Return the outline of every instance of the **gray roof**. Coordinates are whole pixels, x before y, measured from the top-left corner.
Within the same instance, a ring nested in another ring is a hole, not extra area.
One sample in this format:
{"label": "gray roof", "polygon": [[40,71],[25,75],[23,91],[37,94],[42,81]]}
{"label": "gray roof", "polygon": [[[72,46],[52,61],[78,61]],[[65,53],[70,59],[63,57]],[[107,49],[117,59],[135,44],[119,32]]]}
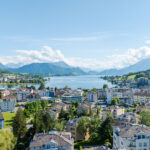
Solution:
{"label": "gray roof", "polygon": [[4,120],[4,118],[1,112],[0,113],[0,120]]}
{"label": "gray roof", "polygon": [[134,135],[138,133],[143,132],[149,136],[150,136],[150,128],[143,125],[129,125],[125,127],[120,129],[119,134],[121,137],[126,138],[130,138],[134,136]]}
{"label": "gray roof", "polygon": [[45,133],[35,134],[35,135],[32,142],[30,143],[30,147],[40,147],[49,142],[52,140],[53,140],[57,143],[59,147],[63,146],[67,147],[68,146],[73,146],[74,142],[71,138],[71,133],[67,132],[61,132],[54,131],[47,133],[43,134]]}

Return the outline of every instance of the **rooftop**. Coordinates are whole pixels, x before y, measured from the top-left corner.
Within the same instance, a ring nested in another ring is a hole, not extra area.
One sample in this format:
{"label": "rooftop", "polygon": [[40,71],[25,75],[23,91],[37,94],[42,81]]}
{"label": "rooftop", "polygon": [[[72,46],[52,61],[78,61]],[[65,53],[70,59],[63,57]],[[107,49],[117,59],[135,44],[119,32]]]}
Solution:
{"label": "rooftop", "polygon": [[52,131],[48,133],[43,133],[35,134],[35,135],[32,142],[30,143],[30,147],[40,147],[45,145],[43,144],[50,142],[52,140],[53,140],[57,143],[59,147],[62,146],[73,146],[74,142],[71,138],[71,133],[67,132],[62,132]]}

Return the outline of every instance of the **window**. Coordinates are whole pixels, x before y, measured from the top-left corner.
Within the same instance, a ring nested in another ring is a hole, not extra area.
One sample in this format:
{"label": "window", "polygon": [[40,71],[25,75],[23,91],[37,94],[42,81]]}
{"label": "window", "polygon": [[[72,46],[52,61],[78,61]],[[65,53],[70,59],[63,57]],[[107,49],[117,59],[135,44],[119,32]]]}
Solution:
{"label": "window", "polygon": [[147,143],[144,143],[144,147],[148,146],[147,145]]}
{"label": "window", "polygon": [[142,138],[145,139],[145,135],[142,135]]}
{"label": "window", "polygon": [[142,147],[142,143],[139,143],[139,147]]}
{"label": "window", "polygon": [[138,135],[138,139],[141,139],[141,137],[142,136]]}

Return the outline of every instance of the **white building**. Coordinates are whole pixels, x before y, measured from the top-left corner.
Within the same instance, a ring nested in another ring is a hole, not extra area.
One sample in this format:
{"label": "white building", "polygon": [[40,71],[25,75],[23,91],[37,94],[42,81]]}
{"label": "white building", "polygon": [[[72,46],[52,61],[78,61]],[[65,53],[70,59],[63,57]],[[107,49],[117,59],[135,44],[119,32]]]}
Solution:
{"label": "white building", "polygon": [[107,102],[109,105],[114,97],[116,98],[118,98],[122,97],[122,93],[120,92],[108,92],[107,95]]}
{"label": "white building", "polygon": [[49,90],[44,90],[40,91],[40,96],[43,97],[54,97],[55,95],[55,93],[53,89]]}
{"label": "white building", "polygon": [[17,92],[17,98],[18,102],[26,102],[27,101],[27,97],[30,95],[30,91],[24,90],[20,90],[22,91]]}
{"label": "white building", "polygon": [[0,99],[0,112],[13,112],[14,110],[14,108],[16,104],[16,97],[12,95],[7,96],[3,97],[3,99]]}
{"label": "white building", "polygon": [[35,134],[31,142],[30,143],[29,150],[74,150],[74,141],[71,137],[71,133],[69,132],[62,132],[52,131],[48,133],[43,133]]}
{"label": "white building", "polygon": [[135,125],[127,125],[126,127],[120,128],[114,128],[113,135],[113,146],[114,150],[149,150],[150,148],[150,128],[147,127],[142,125],[138,125],[134,124]]}
{"label": "white building", "polygon": [[92,102],[96,102],[97,100],[97,93],[93,92],[88,92],[87,95],[87,101]]}

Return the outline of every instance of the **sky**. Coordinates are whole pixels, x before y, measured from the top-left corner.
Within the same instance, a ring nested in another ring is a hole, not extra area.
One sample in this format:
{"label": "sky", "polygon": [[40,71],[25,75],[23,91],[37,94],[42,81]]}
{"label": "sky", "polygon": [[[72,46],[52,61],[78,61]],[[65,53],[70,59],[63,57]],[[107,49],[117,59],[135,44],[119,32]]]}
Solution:
{"label": "sky", "polygon": [[63,61],[73,66],[78,66],[84,68],[89,68],[93,70],[100,70],[112,68],[122,68],[134,64],[143,59],[150,57],[150,8],[149,10],[150,0],[20,0],[6,0],[0,2],[0,62],[9,65],[15,64],[23,65],[36,62],[52,62]]}

